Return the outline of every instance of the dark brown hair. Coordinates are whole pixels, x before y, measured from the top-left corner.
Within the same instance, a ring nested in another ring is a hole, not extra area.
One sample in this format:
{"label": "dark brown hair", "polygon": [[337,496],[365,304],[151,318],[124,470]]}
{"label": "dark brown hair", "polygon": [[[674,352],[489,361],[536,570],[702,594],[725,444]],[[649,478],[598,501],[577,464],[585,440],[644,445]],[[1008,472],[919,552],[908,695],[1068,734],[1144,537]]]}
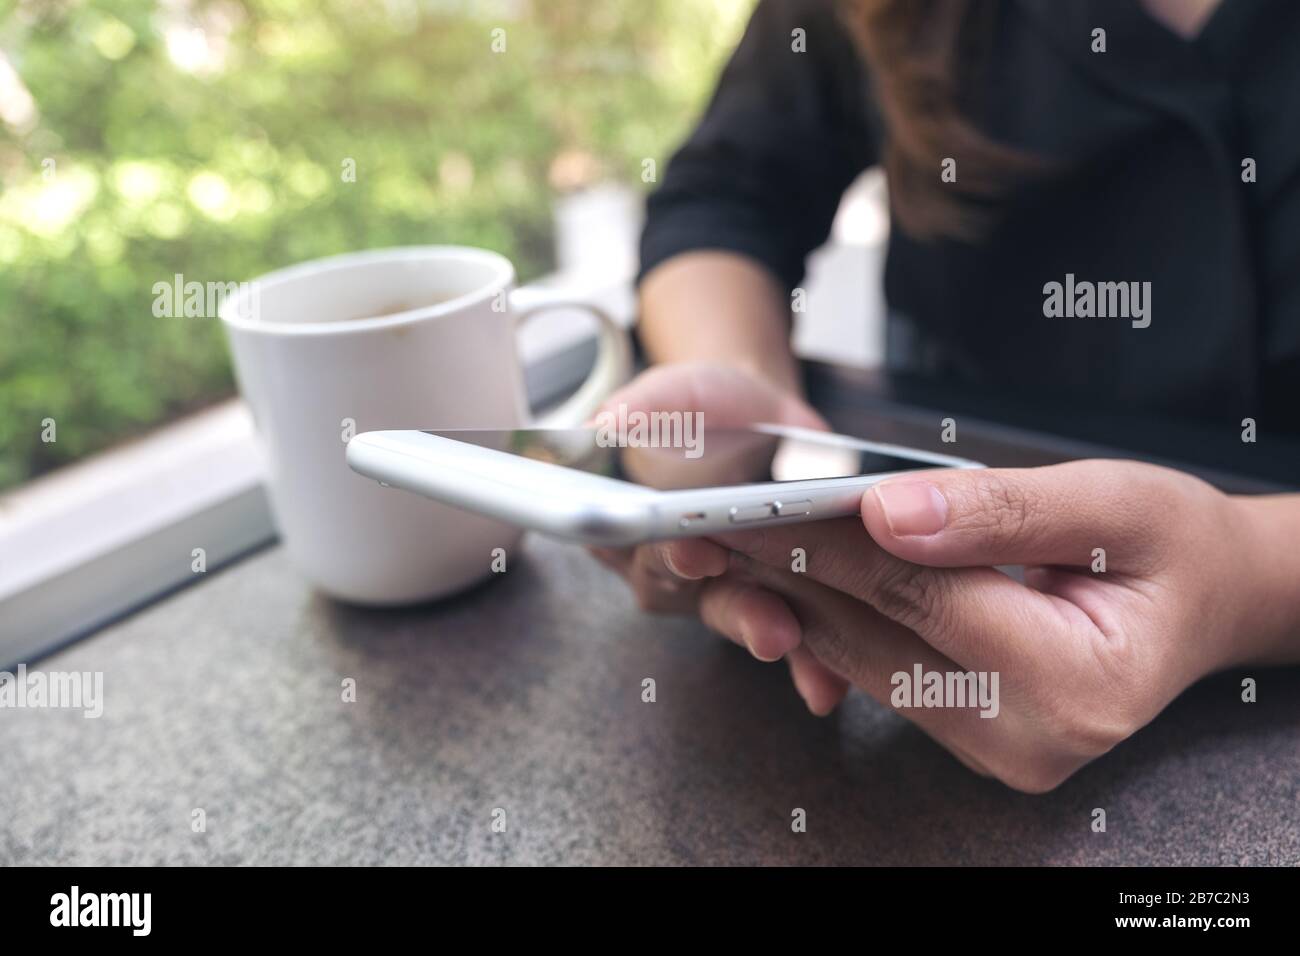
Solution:
{"label": "dark brown hair", "polygon": [[[979,88],[976,81],[989,53],[999,0],[849,0],[845,12],[863,54],[887,130],[882,159],[888,180],[893,214],[906,231],[919,238],[946,236],[976,240],[996,218],[996,201],[1015,177],[1043,172],[1044,164],[1028,154],[999,143],[984,134],[967,118],[961,92]],[[956,182],[944,183],[940,175],[945,158],[956,160]]]}

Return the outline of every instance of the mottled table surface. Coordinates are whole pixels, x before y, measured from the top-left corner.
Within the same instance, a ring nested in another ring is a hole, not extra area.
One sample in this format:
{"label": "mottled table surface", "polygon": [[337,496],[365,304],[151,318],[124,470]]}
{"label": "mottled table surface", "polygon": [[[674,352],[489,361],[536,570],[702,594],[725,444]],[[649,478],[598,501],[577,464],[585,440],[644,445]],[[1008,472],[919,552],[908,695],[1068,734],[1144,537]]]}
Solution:
{"label": "mottled table surface", "polygon": [[[830,719],[810,717],[790,685],[784,665],[758,663],[690,621],[643,616],[617,580],[578,548],[531,536],[506,573],[449,602],[397,612],[344,607],[310,591],[277,547],[261,551],[39,663],[40,670],[103,671],[106,710],[99,720],[64,711],[0,711],[0,864],[412,864],[416,863],[725,864],[780,863],[927,864],[1297,864],[1300,855],[1300,669],[1259,672],[1259,703],[1241,703],[1238,673],[1218,676],[1188,691],[1147,728],[1046,796],[1025,796],[973,775],[899,715],[855,692]],[[1106,809],[1107,832],[1091,832],[1092,810]],[[794,809],[806,811],[806,833],[791,832]],[[642,702],[644,678],[656,681],[656,701]],[[355,679],[356,702],[343,701],[342,685]],[[203,833],[192,828],[196,808],[206,815]]]}

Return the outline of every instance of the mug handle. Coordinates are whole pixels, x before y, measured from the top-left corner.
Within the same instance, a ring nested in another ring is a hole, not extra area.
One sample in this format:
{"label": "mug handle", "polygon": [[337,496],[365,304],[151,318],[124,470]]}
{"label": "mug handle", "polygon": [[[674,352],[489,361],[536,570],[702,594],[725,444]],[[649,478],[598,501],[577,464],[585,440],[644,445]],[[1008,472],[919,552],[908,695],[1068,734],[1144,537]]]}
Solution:
{"label": "mug handle", "polygon": [[598,323],[597,355],[591,371],[576,392],[558,406],[542,415],[533,417],[532,428],[571,428],[580,426],[592,416],[608,396],[628,379],[632,364],[628,334],[606,311],[593,304],[557,298],[543,300],[527,306],[516,313],[515,324],[516,331],[532,318],[544,312],[559,309],[572,309],[585,311],[595,317]]}

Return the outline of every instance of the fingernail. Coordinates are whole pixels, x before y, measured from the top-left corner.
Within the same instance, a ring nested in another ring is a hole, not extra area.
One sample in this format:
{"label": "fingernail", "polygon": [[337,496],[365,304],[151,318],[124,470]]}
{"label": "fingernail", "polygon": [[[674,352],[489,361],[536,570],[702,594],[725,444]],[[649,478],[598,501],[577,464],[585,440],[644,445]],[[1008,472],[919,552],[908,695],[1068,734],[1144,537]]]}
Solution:
{"label": "fingernail", "polygon": [[792,670],[792,680],[795,690],[809,712],[816,714],[812,704],[811,695],[809,690],[803,686],[796,672]]}
{"label": "fingernail", "polygon": [[799,678],[794,676],[794,672],[792,672],[793,683],[797,693],[805,705],[810,714],[817,717],[825,717],[830,712],[823,706],[814,706],[813,687],[805,687]]}
{"label": "fingernail", "polygon": [[797,636],[791,644],[783,635],[772,641],[773,646],[766,649],[767,653],[760,653],[754,636],[748,628],[740,627],[739,632],[743,642],[753,657],[764,663],[772,663],[780,660],[798,644]]}
{"label": "fingernail", "polygon": [[736,631],[736,636],[738,636],[746,649],[752,656],[761,660],[755,652],[751,636],[747,628],[743,626],[737,626]]}
{"label": "fingernail", "polygon": [[670,548],[662,551],[662,557],[665,565],[672,574],[678,577],[689,581],[700,580],[702,576],[685,574],[673,561]]}
{"label": "fingernail", "polygon": [[948,509],[945,499],[937,487],[927,482],[917,481],[893,481],[874,486],[874,491],[891,533],[895,536],[926,536],[934,534],[943,529],[946,523]]}
{"label": "fingernail", "polygon": [[753,654],[754,658],[765,663],[775,663],[785,656],[785,652],[777,653],[769,652],[765,654],[758,653],[758,649],[754,645],[754,641],[748,634],[743,631],[741,633],[741,639],[745,641],[745,646],[749,649],[749,653]]}

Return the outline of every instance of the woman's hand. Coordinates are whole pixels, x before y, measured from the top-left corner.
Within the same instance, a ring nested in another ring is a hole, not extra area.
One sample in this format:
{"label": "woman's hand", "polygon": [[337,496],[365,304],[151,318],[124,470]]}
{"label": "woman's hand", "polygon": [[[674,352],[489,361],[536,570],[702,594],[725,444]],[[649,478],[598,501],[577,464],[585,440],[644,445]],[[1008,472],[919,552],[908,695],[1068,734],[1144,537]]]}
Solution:
{"label": "woman's hand", "polygon": [[[594,548],[591,553],[627,580],[643,610],[662,613],[698,614],[705,623],[765,661],[787,660],[795,683],[811,705],[828,710],[844,695],[848,683],[817,662],[809,652],[799,647],[799,626],[784,600],[750,581],[727,575],[729,552],[715,542],[694,538],[648,544],[629,549]],[[759,375],[731,365],[708,363],[681,363],[654,366],[609,398],[602,410],[615,411],[624,404],[628,411],[702,411],[705,429],[767,422],[825,430],[824,420],[800,398]]]}
{"label": "woman's hand", "polygon": [[[792,609],[802,647],[827,668],[888,706],[902,682],[893,675],[922,672],[998,674],[997,716],[981,717],[979,707],[900,707],[901,711],[970,767],[1026,792],[1047,791],[1144,725],[1194,680],[1227,666],[1292,658],[1296,619],[1294,586],[1260,564],[1281,557],[1280,543],[1267,529],[1287,500],[1230,498],[1187,474],[1140,463],[1096,460],[1035,469],[928,472],[890,480],[863,495],[860,520],[846,519],[732,533],[716,539],[733,551],[727,568],[709,567],[719,578],[760,588]],[[748,609],[733,604],[713,611],[713,625],[727,632],[745,628]],[[792,551],[806,552],[806,573],[792,572]],[[1025,565],[1023,584],[995,567]]]}
{"label": "woman's hand", "polygon": [[[830,713],[853,684],[890,707],[900,686],[896,674],[951,673],[997,675],[997,716],[980,717],[980,707],[899,708],[971,768],[1025,791],[1047,791],[1148,722],[1190,683],[1227,666],[1295,661],[1300,655],[1300,603],[1295,540],[1300,539],[1300,501],[1295,497],[1233,498],[1182,472],[1127,461],[1083,461],[1044,468],[933,471],[894,478],[863,495],[860,519],[815,522],[650,544],[627,550],[595,549],[598,557],[628,580],[642,607],[655,612],[692,613],[763,661],[787,660],[797,690],[814,714]],[[606,409],[704,411],[706,428],[763,421],[824,428],[822,419],[800,399],[753,374],[725,365],[683,364],[654,367],[611,398]],[[998,566],[1025,566],[1024,583],[994,569]],[[795,571],[795,549],[803,549],[806,570]]]}

